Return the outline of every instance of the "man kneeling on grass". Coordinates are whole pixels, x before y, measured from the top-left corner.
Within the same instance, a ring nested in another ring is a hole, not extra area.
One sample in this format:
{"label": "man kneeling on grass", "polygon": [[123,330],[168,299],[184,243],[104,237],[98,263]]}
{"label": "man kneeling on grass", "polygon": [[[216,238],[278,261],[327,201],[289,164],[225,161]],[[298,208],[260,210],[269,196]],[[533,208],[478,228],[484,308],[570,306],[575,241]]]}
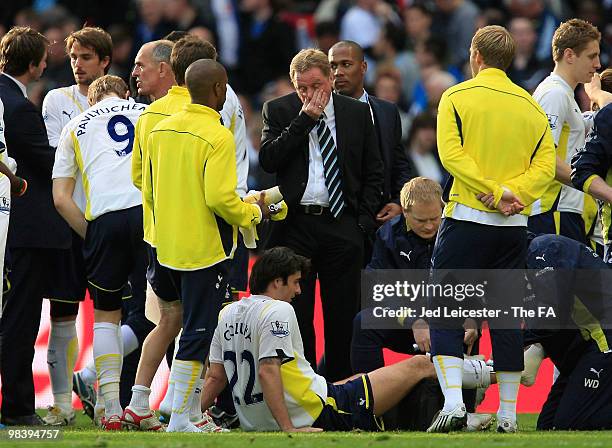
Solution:
{"label": "man kneeling on grass", "polygon": [[[212,343],[209,356],[210,367],[207,371],[201,407],[207,409],[229,381],[242,430],[302,432],[313,432],[322,430],[345,431],[356,429],[375,431],[385,429],[379,417],[405,397],[417,383],[426,378],[435,378],[436,373],[428,356],[420,355],[366,374],[359,374],[342,381],[330,383],[323,377],[316,374],[304,356],[303,345],[294,310],[289,302],[300,292],[300,279],[309,270],[309,261],[287,248],[278,247],[265,252],[254,264],[250,278],[251,295],[222,309]],[[465,360],[463,371],[463,388],[487,387],[495,379],[490,367],[480,360]]]}

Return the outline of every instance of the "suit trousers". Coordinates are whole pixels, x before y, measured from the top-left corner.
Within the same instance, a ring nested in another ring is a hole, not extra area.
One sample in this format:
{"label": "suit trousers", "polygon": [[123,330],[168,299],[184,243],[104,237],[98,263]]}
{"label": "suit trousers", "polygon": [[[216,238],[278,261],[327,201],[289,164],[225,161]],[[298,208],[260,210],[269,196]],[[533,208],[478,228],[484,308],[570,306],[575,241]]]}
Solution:
{"label": "suit trousers", "polygon": [[34,355],[34,348],[39,329],[44,291],[47,283],[47,266],[54,261],[57,251],[53,249],[21,248],[11,248],[12,269],[10,274],[11,288],[5,297],[3,314],[0,323],[1,347],[0,370],[2,381],[2,417],[16,417],[35,414],[35,396],[32,366]]}
{"label": "suit trousers", "polygon": [[304,214],[301,206],[294,206],[284,226],[284,236],[282,243],[297,253],[310,259],[312,264],[311,272],[301,281],[302,293],[294,298],[292,304],[295,309],[303,342],[306,359],[316,368],[316,349],[314,325],[314,303],[316,279],[318,276],[324,319],[326,379],[331,382],[346,378],[351,375],[350,354],[352,331],[352,322],[359,309],[360,303],[360,275],[363,253],[363,234],[358,225],[357,218],[346,211],[336,220],[327,210],[321,215]]}

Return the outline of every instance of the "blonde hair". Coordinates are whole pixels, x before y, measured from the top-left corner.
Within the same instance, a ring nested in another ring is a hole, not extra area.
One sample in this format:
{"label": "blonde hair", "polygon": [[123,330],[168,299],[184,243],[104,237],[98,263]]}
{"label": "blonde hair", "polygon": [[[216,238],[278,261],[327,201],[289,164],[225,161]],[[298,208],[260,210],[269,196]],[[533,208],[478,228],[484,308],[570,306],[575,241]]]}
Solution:
{"label": "blonde hair", "polygon": [[88,89],[88,94],[87,96],[89,105],[91,106],[97,103],[105,96],[113,93],[123,99],[125,98],[128,91],[128,87],[121,77],[110,75],[105,75],[92,82]]}
{"label": "blonde hair", "polygon": [[319,68],[324,75],[324,76],[329,77],[331,73],[331,69],[329,63],[327,55],[319,49],[309,48],[311,49],[303,49],[294,56],[290,64],[290,70],[289,72],[292,83],[294,82],[296,73],[303,73],[313,68]]}
{"label": "blonde hair", "polygon": [[578,56],[587,47],[590,42],[595,41],[599,42],[601,39],[601,34],[595,26],[581,19],[572,19],[560,24],[553,36],[552,43],[552,49],[553,59],[557,62],[561,60],[566,49],[572,49]]}
{"label": "blonde hair", "polygon": [[437,182],[425,177],[416,177],[405,183],[400,193],[400,202],[403,209],[409,212],[416,202],[428,202],[439,201],[441,206],[443,207],[444,203],[442,199],[442,188]]}
{"label": "blonde hair", "polygon": [[500,69],[504,71],[509,67],[515,54],[516,48],[516,44],[513,37],[504,27],[496,25],[490,25],[479,29],[472,39],[471,48],[478,51],[483,58],[484,62],[487,66]]}

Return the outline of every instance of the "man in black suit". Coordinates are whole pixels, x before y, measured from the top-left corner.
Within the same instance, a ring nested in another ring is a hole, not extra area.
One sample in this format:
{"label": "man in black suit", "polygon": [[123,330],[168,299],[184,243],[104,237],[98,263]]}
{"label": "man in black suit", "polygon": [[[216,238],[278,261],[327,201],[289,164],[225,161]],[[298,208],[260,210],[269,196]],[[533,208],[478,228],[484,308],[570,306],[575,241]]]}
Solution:
{"label": "man in black suit", "polygon": [[333,85],[335,92],[356,99],[369,105],[378,139],[379,147],[384,165],[384,181],[383,196],[377,211],[376,219],[379,225],[403,213],[400,204],[400,192],[405,183],[416,176],[406,156],[401,143],[402,133],[399,112],[396,105],[368,94],[364,88],[364,80],[367,69],[367,63],[364,58],[364,52],[360,45],[352,41],[345,40],[337,43],[329,49],[328,58],[334,76]]}
{"label": "man in black suit", "polygon": [[309,49],[300,51],[291,61],[290,74],[296,92],[268,102],[263,107],[263,126],[260,164],[265,171],[276,174],[277,182],[289,209],[288,217],[282,225],[277,227],[273,239],[280,245],[287,246],[312,260],[313,272],[304,282],[301,295],[294,302],[307,359],[315,366],[315,337],[313,324],[315,279],[318,273],[324,317],[326,365],[326,375],[332,382],[350,375],[350,360],[351,322],[359,307],[360,272],[364,236],[375,229],[375,215],[381,200],[383,181],[383,166],[369,108],[364,104],[344,96],[332,94],[332,74],[325,54],[319,50]]}
{"label": "man in black suit", "polygon": [[0,96],[5,108],[4,116],[6,144],[17,163],[19,176],[28,179],[28,191],[21,197],[13,197],[8,240],[12,269],[10,277],[11,289],[6,297],[0,328],[1,342],[0,373],[2,377],[2,423],[10,425],[30,425],[43,424],[34,411],[34,385],[31,367],[34,355],[34,347],[40,322],[42,300],[50,280],[46,276],[48,267],[55,262],[56,250],[70,248],[71,236],[67,225],[55,210],[51,192],[51,174],[54,161],[54,150],[49,144],[43,119],[39,111],[27,98],[26,85],[40,78],[46,66],[48,40],[30,27],[14,27],[0,40]]}

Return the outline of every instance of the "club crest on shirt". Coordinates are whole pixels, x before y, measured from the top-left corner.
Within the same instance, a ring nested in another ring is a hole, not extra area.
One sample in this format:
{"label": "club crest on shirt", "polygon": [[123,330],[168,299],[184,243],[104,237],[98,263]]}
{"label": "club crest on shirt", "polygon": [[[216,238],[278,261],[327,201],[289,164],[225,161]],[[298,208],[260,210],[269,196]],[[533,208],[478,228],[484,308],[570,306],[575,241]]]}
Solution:
{"label": "club crest on shirt", "polygon": [[290,334],[288,326],[288,322],[274,321],[275,322],[271,322],[271,334],[282,339]]}
{"label": "club crest on shirt", "polygon": [[548,114],[547,113],[548,122],[549,120],[549,125],[551,129],[552,130],[556,129],[558,120],[558,115]]}

